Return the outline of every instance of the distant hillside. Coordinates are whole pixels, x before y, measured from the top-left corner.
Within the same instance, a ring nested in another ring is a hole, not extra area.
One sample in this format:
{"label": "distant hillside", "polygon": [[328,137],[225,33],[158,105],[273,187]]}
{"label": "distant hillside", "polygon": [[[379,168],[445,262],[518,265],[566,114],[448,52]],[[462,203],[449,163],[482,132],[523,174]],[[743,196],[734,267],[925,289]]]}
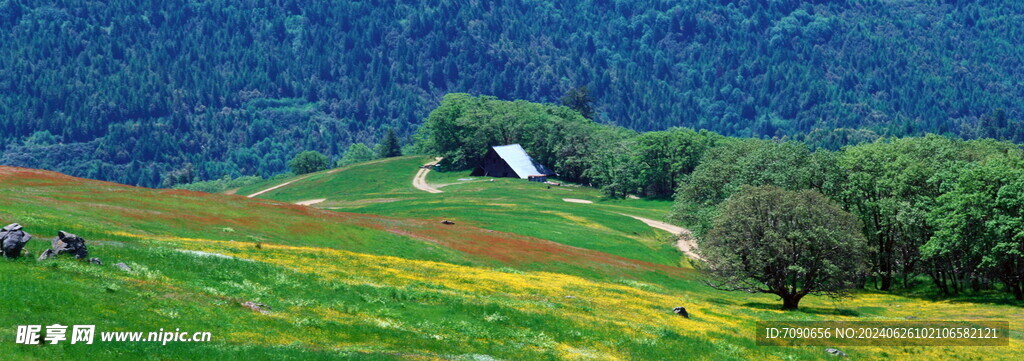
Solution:
{"label": "distant hillside", "polygon": [[351,142],[374,142],[388,126],[407,137],[446,92],[465,92],[554,103],[569,89],[586,84],[594,97],[599,120],[639,130],[686,126],[739,136],[798,136],[832,148],[864,132],[894,135],[931,133],[1024,140],[1022,117],[1024,4],[998,1],[699,1],[611,0],[475,2],[471,7],[460,1],[186,1],[132,1],[0,0],[0,164],[39,167],[76,175],[149,186],[159,185],[167,172],[191,168],[200,179],[284,172],[288,159],[300,150],[315,149],[337,158]]}

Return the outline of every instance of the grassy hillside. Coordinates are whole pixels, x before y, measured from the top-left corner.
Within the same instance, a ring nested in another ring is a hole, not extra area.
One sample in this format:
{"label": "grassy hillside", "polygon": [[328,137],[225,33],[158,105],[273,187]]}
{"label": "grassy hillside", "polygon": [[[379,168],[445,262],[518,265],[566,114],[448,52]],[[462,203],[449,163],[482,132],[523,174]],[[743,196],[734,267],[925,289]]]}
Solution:
{"label": "grassy hillside", "polygon": [[[0,352],[5,360],[68,359],[190,359],[301,360],[322,359],[525,360],[529,359],[602,360],[650,359],[763,360],[819,359],[829,357],[821,347],[771,348],[754,346],[753,323],[765,319],[819,320],[946,319],[1009,319],[1017,324],[1024,318],[1018,306],[930,301],[883,294],[857,294],[853,300],[806,299],[802,311],[780,312],[772,297],[714,291],[702,285],[697,273],[678,267],[679,254],[659,243],[668,237],[618,213],[657,217],[668,204],[640,200],[602,201],[592,189],[568,187],[552,188],[516,180],[462,181],[464,174],[429,173],[427,181],[445,192],[433,195],[410,188],[412,177],[425,158],[406,157],[315,174],[264,195],[290,202],[323,198],[326,210],[234,195],[220,195],[135,188],[18,168],[0,168],[0,222],[18,222],[37,237],[26,248],[34,256],[47,247],[46,239],[62,229],[88,238],[91,256],[103,259],[102,267],[66,259],[38,262],[31,257],[0,261],[4,310],[0,315]],[[16,324],[96,324],[99,331],[153,331],[163,328],[213,332],[212,343],[106,343],[95,345],[22,346],[12,343]],[[1020,332],[1015,332],[1010,346],[991,349],[942,347],[844,348],[855,359],[1018,359],[1024,355]],[[262,314],[239,304],[248,301],[265,303],[271,310]],[[692,320],[673,315],[670,308],[682,305],[692,312]],[[568,197],[595,200],[594,204],[565,203]],[[123,261],[133,268],[126,272],[110,265]],[[440,225],[438,219],[455,219],[455,226]],[[243,195],[263,189],[259,186],[237,191]],[[638,260],[644,248],[650,261]]]}
{"label": "grassy hillside", "polygon": [[[671,235],[651,228],[625,214],[655,219],[663,219],[671,206],[671,202],[662,200],[608,200],[599,191],[586,187],[550,187],[544,184],[527,182],[516,179],[471,177],[468,172],[429,172],[428,182],[445,193],[431,194],[414,188],[410,180],[419,166],[430,161],[431,157],[411,156],[376,161],[294,178],[253,185],[237,190],[237,194],[250,195],[281,184],[288,185],[257,196],[290,203],[324,199],[314,207],[343,211],[440,221],[444,219],[492,230],[510,232],[665,265],[679,265],[679,256],[672,244]],[[596,202],[592,205],[566,202],[562,199],[578,199]]]}

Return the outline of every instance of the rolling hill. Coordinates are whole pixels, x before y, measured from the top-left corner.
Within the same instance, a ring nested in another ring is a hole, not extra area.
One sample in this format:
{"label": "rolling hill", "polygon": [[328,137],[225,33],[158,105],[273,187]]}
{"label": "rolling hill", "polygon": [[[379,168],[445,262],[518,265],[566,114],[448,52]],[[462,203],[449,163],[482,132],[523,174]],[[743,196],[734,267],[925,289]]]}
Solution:
{"label": "rolling hill", "polygon": [[[429,173],[425,181],[444,193],[426,193],[411,186],[414,175],[431,158],[414,156],[388,159],[237,189],[230,195],[138,188],[22,168],[0,167],[0,222],[19,222],[36,237],[26,248],[34,256],[47,247],[46,238],[63,229],[87,238],[91,256],[103,259],[103,266],[62,259],[38,262],[31,257],[2,261],[4,313],[0,313],[0,354],[6,359],[202,359],[289,360],[332,359],[512,360],[530,359],[591,360],[675,359],[738,360],[824,359],[830,357],[822,347],[756,347],[753,339],[754,321],[766,319],[795,320],[1004,319],[1020,322],[1024,315],[1013,305],[926,300],[881,293],[860,292],[847,301],[808,297],[801,311],[780,312],[771,297],[714,291],[706,286],[671,244],[672,237],[624,214],[660,219],[670,205],[664,201],[602,199],[598,191],[582,187],[553,187],[517,180],[472,178],[465,172]],[[212,332],[210,343],[106,343],[102,345],[14,345],[14,325],[25,324],[95,324],[100,331],[154,331],[161,328]],[[951,347],[863,347],[843,349],[850,357],[868,359],[1018,359],[1024,355],[1020,331],[1015,331],[1009,346],[992,349]],[[671,313],[674,306],[684,306],[692,313],[689,320]],[[565,198],[591,200],[593,204],[566,202]],[[309,207],[293,203],[324,199]],[[244,196],[279,186],[254,198]],[[123,261],[130,271],[112,266]]]}

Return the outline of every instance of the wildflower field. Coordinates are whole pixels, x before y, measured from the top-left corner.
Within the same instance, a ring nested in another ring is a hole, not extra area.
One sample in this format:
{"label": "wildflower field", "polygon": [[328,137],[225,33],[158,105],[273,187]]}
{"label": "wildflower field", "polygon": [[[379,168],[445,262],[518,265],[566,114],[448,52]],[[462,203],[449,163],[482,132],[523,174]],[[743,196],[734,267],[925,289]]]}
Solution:
{"label": "wildflower field", "polygon": [[[7,360],[194,360],[332,360],[336,359],[489,360],[778,360],[830,359],[823,347],[758,347],[754,340],[754,323],[762,320],[1009,320],[1018,331],[1024,319],[1022,306],[1003,299],[935,300],[924,297],[862,292],[849,299],[806,298],[800,311],[780,311],[775,297],[712,290],[672,245],[672,236],[623,214],[662,219],[671,203],[664,200],[604,200],[597,191],[584,187],[554,187],[508,179],[474,179],[463,173],[430,173],[427,180],[445,193],[431,194],[413,189],[410,180],[427,157],[405,157],[317,173],[252,199],[244,196],[291,180],[278,180],[235,190],[235,195],[144,189],[69,177],[50,172],[0,167],[0,222],[22,224],[34,237],[25,250],[37,257],[59,229],[87,238],[91,257],[102,258],[103,266],[64,259],[38,262],[32,257],[0,261],[0,358]],[[95,324],[100,331],[147,331],[165,328],[212,332],[210,343],[133,343],[16,345],[13,341],[17,324]],[[1008,347],[841,347],[850,359],[979,360],[1024,358],[1023,334],[1016,330]],[[671,313],[674,306],[686,306],[690,320]],[[291,203],[326,197],[312,208]],[[263,313],[242,305],[248,301],[267,305]],[[562,198],[593,200],[593,205],[562,202]],[[130,271],[111,266],[124,261]],[[455,221],[454,225],[439,224],[443,218]]]}

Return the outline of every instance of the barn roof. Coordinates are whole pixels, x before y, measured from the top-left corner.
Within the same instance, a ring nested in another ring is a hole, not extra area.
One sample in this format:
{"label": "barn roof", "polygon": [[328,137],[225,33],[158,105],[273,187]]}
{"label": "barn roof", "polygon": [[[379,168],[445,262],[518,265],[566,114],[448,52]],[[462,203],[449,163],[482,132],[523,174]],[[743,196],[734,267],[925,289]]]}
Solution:
{"label": "barn roof", "polygon": [[519,178],[524,179],[534,175],[552,175],[553,173],[545,167],[531,158],[519,144],[512,144],[501,146],[491,147],[516,173]]}

